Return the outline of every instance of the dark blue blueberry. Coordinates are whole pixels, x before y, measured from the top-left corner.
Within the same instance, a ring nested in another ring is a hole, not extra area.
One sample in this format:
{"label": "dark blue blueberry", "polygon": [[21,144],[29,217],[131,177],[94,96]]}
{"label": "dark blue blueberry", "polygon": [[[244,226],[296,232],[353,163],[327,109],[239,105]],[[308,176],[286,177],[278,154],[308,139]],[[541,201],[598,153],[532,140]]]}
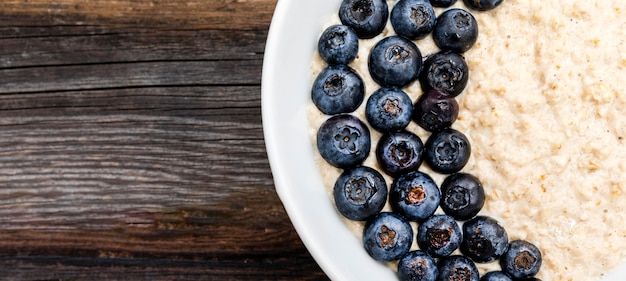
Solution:
{"label": "dark blue blueberry", "polygon": [[462,221],[470,219],[477,215],[484,205],[485,201],[485,194],[484,189],[480,181],[475,176],[464,173],[456,173],[447,177],[441,185],[441,189],[442,197],[440,206],[444,212],[458,220]]}
{"label": "dark blue blueberry", "polygon": [[401,88],[409,84],[417,78],[422,68],[422,56],[417,46],[412,42],[404,38],[397,36],[390,36],[381,40],[375,45],[370,53],[368,63],[369,71],[374,81],[380,85],[386,87],[396,87]]}
{"label": "dark blue blueberry", "polygon": [[395,177],[412,171],[416,171],[422,162],[423,149],[424,147],[423,143],[419,137],[413,133],[406,131],[397,131],[399,132],[387,133],[382,136],[377,145],[376,152],[377,161],[381,169],[386,173]]}
{"label": "dark blue blueberry", "polygon": [[355,168],[346,170],[340,175],[335,183],[334,190],[334,198],[336,206],[340,213],[347,218],[353,220],[365,220],[379,213],[386,203],[388,191],[386,183],[383,177],[379,172],[372,168],[363,166],[360,166]]}
{"label": "dark blue blueberry", "polygon": [[342,23],[354,29],[359,38],[365,39],[372,38],[381,33],[386,25],[389,14],[388,6],[385,0],[343,0],[339,10],[339,17]]}
{"label": "dark blue blueberry", "polygon": [[370,125],[377,130],[381,132],[389,132],[404,129],[410,123],[413,110],[413,106],[411,98],[403,91],[397,88],[380,88],[373,93],[368,99],[365,111],[366,117]]}
{"label": "dark blue blueberry", "polygon": [[345,25],[337,24],[329,27],[323,32],[318,41],[318,51],[323,60],[332,65],[337,64],[348,64],[354,60],[358,52],[358,37],[352,28]]}
{"label": "dark blue blueberry", "polygon": [[365,223],[363,237],[363,242],[365,249],[370,256],[376,260],[381,261],[389,261],[398,260],[408,252],[413,242],[413,231],[409,223],[403,218],[395,213],[387,212],[383,212]]}
{"label": "dark blue blueberry", "polygon": [[420,250],[416,250],[408,253],[402,258],[398,264],[398,268],[397,273],[400,281],[435,281],[438,274],[437,264],[433,258],[425,252]]}
{"label": "dark blue blueberry", "polygon": [[459,109],[458,101],[447,93],[435,90],[429,90],[422,94],[415,103],[412,118],[422,128],[430,132],[437,132],[450,127],[457,120]]}
{"label": "dark blue blueberry", "polygon": [[425,251],[435,258],[439,258],[451,255],[456,249],[458,249],[463,239],[461,230],[455,219],[447,215],[433,215],[418,226],[417,243],[420,249]]}
{"label": "dark blue blueberry", "polygon": [[431,177],[424,173],[418,171],[414,171],[397,177],[393,182],[389,192],[389,201],[393,210],[412,221],[423,222],[434,213],[438,206],[440,201],[440,191],[436,184]]}
{"label": "dark blue blueberry", "polygon": [[511,277],[510,277],[505,273],[501,271],[492,271],[487,273],[481,277],[480,281],[512,281]]}
{"label": "dark blue blueberry", "polygon": [[460,53],[467,51],[475,44],[478,36],[478,25],[473,15],[463,9],[453,8],[442,13],[437,19],[436,25],[433,30],[433,38],[437,46],[442,50],[447,50]]}
{"label": "dark blue blueberry", "polygon": [[500,263],[502,270],[512,277],[514,279],[522,279],[534,277],[539,271],[542,264],[542,256],[540,250],[533,244],[527,241],[521,240],[515,240],[510,243],[508,251],[500,258]]}
{"label": "dark blue blueberry", "polygon": [[469,141],[465,135],[458,131],[450,128],[432,134],[425,143],[425,160],[431,169],[439,173],[450,174],[460,171],[467,163],[471,154],[471,149]]}
{"label": "dark blue blueberry", "polygon": [[437,281],[479,281],[479,273],[477,268],[473,261],[468,258],[464,256],[458,255],[454,255],[443,258],[439,261],[438,266],[439,273]]}
{"label": "dark blue blueberry", "polygon": [[436,7],[446,8],[451,6],[457,1],[455,0],[430,0],[431,4],[435,7]]}
{"label": "dark blue blueberry", "polygon": [[436,22],[436,17],[434,9],[428,0],[399,0],[391,11],[390,20],[395,32],[399,35],[410,40],[415,40],[423,38],[433,30]]}
{"label": "dark blue blueberry", "polygon": [[313,84],[311,94],[313,102],[322,113],[329,115],[333,115],[343,113],[350,113],[357,109],[364,99],[365,91],[364,83],[361,78],[354,70],[347,66],[343,65],[332,65],[325,68],[316,78]]}
{"label": "dark blue blueberry", "polygon": [[426,59],[423,66],[423,70],[420,76],[420,81],[422,86],[425,91],[433,89],[445,92],[454,97],[460,94],[465,88],[467,84],[469,76],[469,71],[468,66],[463,56],[453,52],[445,51],[433,54]]}
{"label": "dark blue blueberry", "polygon": [[465,5],[474,10],[483,11],[485,11],[492,10],[503,2],[503,0],[464,0]]}
{"label": "dark blue blueberry", "polygon": [[506,251],[508,247],[508,236],[504,228],[493,218],[485,216],[478,216],[463,223],[463,241],[460,248],[462,253],[476,262],[481,263],[489,262],[500,258]]}
{"label": "dark blue blueberry", "polygon": [[371,144],[370,132],[366,125],[356,117],[346,114],[332,116],[322,124],[317,133],[317,146],[321,156],[330,164],[339,168],[347,168],[354,167],[362,163],[366,159],[370,152]]}

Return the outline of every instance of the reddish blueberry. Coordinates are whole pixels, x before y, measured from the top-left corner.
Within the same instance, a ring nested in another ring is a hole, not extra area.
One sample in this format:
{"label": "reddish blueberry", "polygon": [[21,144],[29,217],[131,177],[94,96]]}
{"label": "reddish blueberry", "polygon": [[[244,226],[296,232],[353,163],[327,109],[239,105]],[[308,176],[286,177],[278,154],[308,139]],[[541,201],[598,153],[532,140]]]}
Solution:
{"label": "reddish blueberry", "polygon": [[503,0],[464,0],[465,5],[474,10],[482,11],[486,11],[491,10],[495,8],[503,2]]}
{"label": "reddish blueberry", "polygon": [[450,127],[457,120],[459,109],[459,105],[455,98],[444,92],[436,90],[429,90],[420,96],[413,107],[413,114],[412,119],[422,128],[430,132],[437,132]]}

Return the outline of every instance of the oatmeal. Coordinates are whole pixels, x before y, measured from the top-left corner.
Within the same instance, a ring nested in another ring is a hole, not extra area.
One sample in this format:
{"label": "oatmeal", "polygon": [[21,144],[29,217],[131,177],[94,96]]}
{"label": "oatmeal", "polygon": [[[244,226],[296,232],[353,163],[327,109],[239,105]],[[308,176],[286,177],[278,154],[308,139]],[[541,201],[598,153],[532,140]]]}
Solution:
{"label": "oatmeal", "polygon": [[[486,201],[481,213],[496,218],[507,230],[510,240],[521,239],[531,241],[541,249],[544,259],[542,268],[537,277],[545,281],[575,280],[580,281],[597,280],[624,261],[626,254],[626,195],[624,191],[626,180],[626,95],[620,78],[626,76],[626,31],[623,27],[626,22],[626,0],[608,1],[597,0],[575,1],[507,0],[496,9],[488,12],[473,12],[479,25],[478,42],[464,54],[470,70],[468,86],[457,98],[460,107],[458,120],[451,127],[464,133],[472,144],[472,153],[469,162],[462,171],[477,176],[485,187]],[[350,64],[363,78],[367,97],[379,87],[369,76],[367,61],[369,51],[378,40],[394,32],[388,23],[384,33],[370,40],[359,40],[359,50],[356,60]],[[331,194],[335,181],[342,171],[317,158],[325,185]],[[315,141],[316,130],[328,117],[311,105],[308,111],[311,130],[311,141]],[[431,38],[414,41],[425,57],[439,51]],[[415,101],[422,93],[418,81],[403,89]],[[425,140],[430,134],[412,122],[407,128]],[[326,66],[318,56],[312,67],[313,78]],[[419,170],[429,173],[439,185],[445,176],[430,171],[423,163]],[[350,228],[360,237],[363,223],[346,220]],[[363,165],[377,168],[376,158],[372,150]],[[477,264],[482,272],[500,268],[497,263]],[[365,120],[365,101],[354,114]],[[382,135],[372,129],[372,148]],[[340,22],[335,15],[327,25]],[[388,185],[393,180],[385,174]],[[454,6],[464,8],[462,1]],[[388,1],[391,8],[396,1]]]}

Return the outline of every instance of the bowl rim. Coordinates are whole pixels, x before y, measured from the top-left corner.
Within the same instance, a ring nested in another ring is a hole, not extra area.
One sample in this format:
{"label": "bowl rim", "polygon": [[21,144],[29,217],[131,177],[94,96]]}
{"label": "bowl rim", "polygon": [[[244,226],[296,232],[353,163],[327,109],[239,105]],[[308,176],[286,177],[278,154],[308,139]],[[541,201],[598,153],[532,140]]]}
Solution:
{"label": "bowl rim", "polygon": [[[327,22],[333,11],[337,11],[341,1],[332,0],[300,1],[278,0],[268,34],[265,49],[261,88],[262,95],[261,102],[263,128],[268,158],[272,171],[277,193],[291,221],[304,244],[317,263],[331,280],[392,280],[397,279],[394,272],[385,265],[372,259],[364,250],[360,241],[349,230],[332,203],[328,192],[322,182],[320,173],[314,159],[313,145],[311,141],[306,110],[310,98],[311,72],[311,65],[317,40],[312,34],[321,34],[323,25]],[[312,20],[303,21],[301,13]]]}

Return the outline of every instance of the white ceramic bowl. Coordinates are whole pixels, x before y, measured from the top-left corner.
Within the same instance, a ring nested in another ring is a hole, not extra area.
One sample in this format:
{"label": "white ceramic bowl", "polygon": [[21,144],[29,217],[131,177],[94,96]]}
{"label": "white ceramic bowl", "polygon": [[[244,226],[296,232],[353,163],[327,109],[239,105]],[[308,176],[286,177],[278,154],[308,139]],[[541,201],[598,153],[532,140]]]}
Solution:
{"label": "white ceramic bowl", "polygon": [[328,194],[322,183],[320,174],[314,161],[313,147],[310,140],[306,109],[310,100],[311,64],[317,39],[322,30],[322,26],[339,7],[340,1],[332,0],[299,1],[283,0],[278,2],[269,32],[264,60],[262,84],[262,114],[266,146],[277,192],[295,228],[308,250],[323,270],[333,280],[394,280],[395,276],[393,272],[367,255],[360,242],[347,228],[335,210]]}
{"label": "white ceramic bowl", "polygon": [[[341,0],[316,0],[312,1],[280,0],[277,5],[271,25],[266,45],[263,69],[262,86],[262,115],[266,146],[277,192],[295,228],[308,250],[327,275],[333,280],[397,280],[395,273],[384,265],[370,258],[364,250],[359,239],[350,232],[337,213],[323,184],[314,159],[313,147],[310,140],[306,109],[310,100],[311,64],[318,37],[322,30],[323,26],[333,13],[337,13]],[[626,275],[626,266],[622,266],[602,281],[622,281]]]}

